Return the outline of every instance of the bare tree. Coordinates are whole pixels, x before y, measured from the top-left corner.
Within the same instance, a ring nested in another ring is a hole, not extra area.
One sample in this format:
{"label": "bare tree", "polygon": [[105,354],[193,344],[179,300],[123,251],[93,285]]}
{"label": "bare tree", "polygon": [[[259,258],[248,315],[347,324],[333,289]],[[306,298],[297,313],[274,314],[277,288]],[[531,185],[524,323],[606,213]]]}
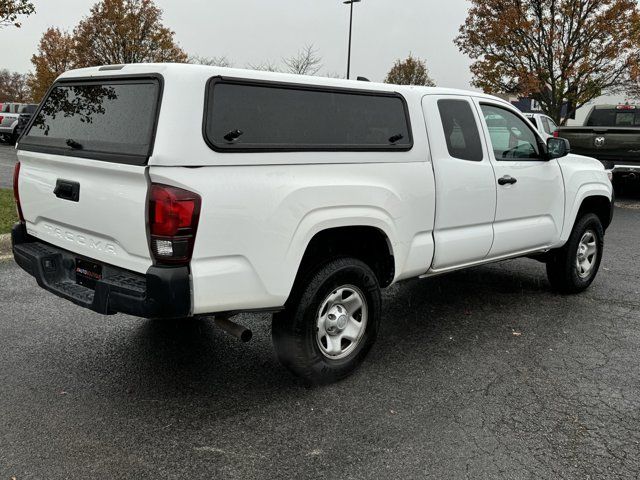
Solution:
{"label": "bare tree", "polygon": [[339,73],[334,71],[330,71],[321,75],[322,77],[336,79],[346,79],[346,75],[343,73]]}
{"label": "bare tree", "polygon": [[209,57],[194,55],[189,58],[189,63],[194,64],[213,66],[222,67],[233,67],[233,63],[227,56],[223,55],[219,56]]}
{"label": "bare tree", "polygon": [[16,72],[11,72],[5,68],[0,71],[0,102],[26,102],[31,100],[31,95],[27,83],[27,75]]}
{"label": "bare tree", "polygon": [[249,69],[258,71],[279,72],[281,71],[280,67],[274,62],[268,60],[257,64],[249,63],[245,66]]}
{"label": "bare tree", "polygon": [[283,61],[286,66],[289,73],[304,75],[315,75],[322,67],[322,57],[319,56],[317,51],[313,45],[309,44],[302,49],[294,56],[288,58],[284,58]]}

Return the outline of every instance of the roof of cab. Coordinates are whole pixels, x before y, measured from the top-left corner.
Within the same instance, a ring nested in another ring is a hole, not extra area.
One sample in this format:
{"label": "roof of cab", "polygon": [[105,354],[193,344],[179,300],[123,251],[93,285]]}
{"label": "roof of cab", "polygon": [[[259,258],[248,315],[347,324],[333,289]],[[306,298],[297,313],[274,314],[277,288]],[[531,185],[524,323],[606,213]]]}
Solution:
{"label": "roof of cab", "polygon": [[66,72],[60,76],[58,80],[75,78],[98,77],[111,77],[123,75],[150,74],[160,74],[166,81],[170,81],[172,77],[179,77],[183,79],[187,76],[191,76],[195,79],[210,78],[216,76],[268,81],[347,88],[363,90],[397,92],[403,94],[462,95],[488,99],[511,105],[503,99],[474,91],[448,88],[398,85],[381,83],[282,73],[220,67],[189,64],[161,63],[115,65],[77,69]]}

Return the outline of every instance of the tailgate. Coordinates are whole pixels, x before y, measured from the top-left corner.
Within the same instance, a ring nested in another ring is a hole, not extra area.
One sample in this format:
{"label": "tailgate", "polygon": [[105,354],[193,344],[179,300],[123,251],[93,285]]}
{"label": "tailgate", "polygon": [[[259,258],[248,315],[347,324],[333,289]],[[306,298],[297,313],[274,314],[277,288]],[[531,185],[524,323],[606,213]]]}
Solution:
{"label": "tailgate", "polygon": [[[89,258],[138,272],[144,273],[152,263],[149,250],[146,229],[146,209],[147,189],[146,167],[113,164],[106,162],[31,152],[19,152],[20,167],[19,188],[21,205],[28,233],[44,241]],[[74,201],[71,194],[61,191],[56,192],[56,186],[66,184],[78,189],[78,200]]]}
{"label": "tailgate", "polygon": [[579,154],[595,157],[601,160],[615,161],[616,163],[625,162],[640,163],[640,128],[619,128],[593,127],[591,128],[564,128],[560,130],[560,136],[569,140],[573,152]]}
{"label": "tailgate", "polygon": [[121,80],[100,78],[57,83],[41,107],[19,145],[20,172],[18,185],[21,204],[28,234],[84,257],[137,272],[145,272],[152,263],[148,242],[146,220],[148,182],[146,162],[151,154],[159,104],[160,88],[158,80],[145,78]]}

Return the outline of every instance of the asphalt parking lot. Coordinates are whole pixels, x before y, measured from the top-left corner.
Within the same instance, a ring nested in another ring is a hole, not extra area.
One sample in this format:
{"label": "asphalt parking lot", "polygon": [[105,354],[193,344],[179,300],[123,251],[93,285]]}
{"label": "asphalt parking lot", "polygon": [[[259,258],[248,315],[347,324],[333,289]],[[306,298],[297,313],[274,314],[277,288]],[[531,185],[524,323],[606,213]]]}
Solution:
{"label": "asphalt parking lot", "polygon": [[248,314],[237,319],[254,329],[254,341],[244,346],[215,328],[210,320],[155,322],[124,316],[101,317],[50,295],[11,262],[0,263],[0,480],[109,478],[330,479],[409,478],[458,479],[601,479],[638,478],[640,461],[640,198],[623,198],[606,238],[606,254],[599,277],[587,293],[569,298],[550,293],[542,265],[532,260],[516,260],[392,287],[385,294],[382,330],[377,345],[358,373],[340,384],[307,390],[277,364],[270,341],[269,316]]}

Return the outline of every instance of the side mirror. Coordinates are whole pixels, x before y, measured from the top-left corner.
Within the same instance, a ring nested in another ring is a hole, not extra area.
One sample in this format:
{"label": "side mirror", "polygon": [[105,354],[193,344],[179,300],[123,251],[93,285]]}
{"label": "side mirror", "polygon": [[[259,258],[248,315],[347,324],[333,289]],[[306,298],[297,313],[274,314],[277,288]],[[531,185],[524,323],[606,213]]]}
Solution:
{"label": "side mirror", "polygon": [[571,149],[569,141],[565,139],[552,137],[547,140],[548,159],[554,159],[561,158],[567,156],[571,151]]}

